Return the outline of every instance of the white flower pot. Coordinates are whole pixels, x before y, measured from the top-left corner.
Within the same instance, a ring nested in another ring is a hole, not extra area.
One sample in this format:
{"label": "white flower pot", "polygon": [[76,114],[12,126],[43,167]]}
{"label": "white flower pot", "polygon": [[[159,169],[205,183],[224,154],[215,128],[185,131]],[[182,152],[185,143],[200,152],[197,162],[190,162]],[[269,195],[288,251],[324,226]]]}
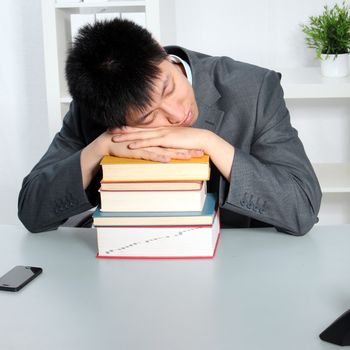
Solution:
{"label": "white flower pot", "polygon": [[347,76],[349,73],[349,55],[348,53],[346,54],[340,54],[335,57],[335,55],[321,55],[321,72],[323,76],[328,77],[333,77],[338,78]]}

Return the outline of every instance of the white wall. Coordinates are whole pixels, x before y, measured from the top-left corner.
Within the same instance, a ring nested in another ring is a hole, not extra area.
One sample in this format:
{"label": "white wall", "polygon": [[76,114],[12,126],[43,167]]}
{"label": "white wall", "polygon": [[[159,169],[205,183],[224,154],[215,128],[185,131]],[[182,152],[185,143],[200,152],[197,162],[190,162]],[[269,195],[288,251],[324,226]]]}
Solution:
{"label": "white wall", "polygon": [[337,1],[311,0],[304,1],[282,0],[218,0],[214,1],[206,0],[176,0],[176,33],[177,43],[186,47],[214,55],[226,55],[239,60],[267,67],[274,68],[282,65],[287,68],[305,65],[315,65],[313,50],[305,48],[303,34],[300,29],[300,24],[305,22],[309,15],[316,15],[321,13],[325,4],[333,5]]}
{"label": "white wall", "polygon": [[23,178],[38,160],[48,145],[48,125],[46,117],[46,101],[44,83],[43,52],[42,39],[40,0],[1,0],[0,23],[1,62],[0,67],[0,98],[1,114],[0,145],[2,153],[0,180],[0,191],[1,195],[0,208],[0,223],[17,223],[17,196]]}
{"label": "white wall", "polygon": [[[3,155],[2,168],[0,175],[1,196],[0,223],[17,223],[17,196],[23,178],[38,160],[48,146],[48,125],[46,117],[46,98],[45,93],[40,0],[1,0],[0,20],[1,63],[0,68],[0,96],[1,116],[0,143]],[[242,0],[216,0],[215,2],[206,0],[176,0],[174,13],[176,33],[177,44],[196,50],[217,55],[227,55],[236,59],[272,68],[316,65],[313,51],[305,48],[304,41],[299,25],[311,15],[320,13],[325,3],[333,5],[334,1],[310,0],[302,2],[296,2],[292,0],[251,0],[247,2]],[[350,161],[350,143],[348,135],[350,130],[349,101],[343,100],[313,101],[300,101],[288,102],[293,124],[297,127],[306,149],[312,161]],[[339,222],[350,222],[350,213],[349,196],[326,195],[321,215],[322,223]]]}

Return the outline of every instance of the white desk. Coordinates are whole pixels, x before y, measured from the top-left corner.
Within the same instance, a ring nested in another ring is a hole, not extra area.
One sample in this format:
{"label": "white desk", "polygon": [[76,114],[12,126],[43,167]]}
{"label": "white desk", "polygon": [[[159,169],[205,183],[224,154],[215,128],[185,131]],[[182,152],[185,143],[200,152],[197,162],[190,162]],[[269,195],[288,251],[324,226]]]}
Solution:
{"label": "white desk", "polygon": [[0,226],[0,275],[18,264],[40,266],[45,270],[40,276],[18,293],[0,292],[0,349],[7,350],[61,350],[98,349],[139,350],[152,349],[200,350],[297,349],[339,349],[339,347],[319,340],[318,334],[350,307],[350,225],[330,227],[316,226],[313,231],[304,237],[294,237],[279,233],[271,229],[239,230],[223,230],[216,257],[212,260],[96,260],[96,232],[91,229],[68,229],[33,235],[13,226]]}

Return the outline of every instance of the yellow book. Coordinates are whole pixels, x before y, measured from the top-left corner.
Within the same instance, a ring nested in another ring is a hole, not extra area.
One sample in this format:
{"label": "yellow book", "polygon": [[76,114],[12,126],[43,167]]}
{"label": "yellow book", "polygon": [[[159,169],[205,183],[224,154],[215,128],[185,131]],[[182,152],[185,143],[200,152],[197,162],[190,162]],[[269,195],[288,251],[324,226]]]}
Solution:
{"label": "yellow book", "polygon": [[125,158],[110,156],[105,156],[101,161],[103,176],[102,182],[126,182],[161,181],[183,181],[194,180],[207,181],[210,176],[209,155],[205,155],[197,158],[193,158],[186,160],[172,160],[167,163],[156,162],[139,159]]}

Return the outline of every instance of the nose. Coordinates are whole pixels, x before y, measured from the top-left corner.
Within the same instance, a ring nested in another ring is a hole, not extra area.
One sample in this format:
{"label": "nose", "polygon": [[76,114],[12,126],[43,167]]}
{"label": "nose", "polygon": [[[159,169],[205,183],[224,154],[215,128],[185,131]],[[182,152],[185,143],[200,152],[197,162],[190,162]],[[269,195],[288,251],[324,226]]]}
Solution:
{"label": "nose", "polygon": [[181,122],[185,117],[185,112],[183,107],[182,104],[172,99],[168,99],[163,101],[161,108],[165,116],[170,124],[177,124]]}

